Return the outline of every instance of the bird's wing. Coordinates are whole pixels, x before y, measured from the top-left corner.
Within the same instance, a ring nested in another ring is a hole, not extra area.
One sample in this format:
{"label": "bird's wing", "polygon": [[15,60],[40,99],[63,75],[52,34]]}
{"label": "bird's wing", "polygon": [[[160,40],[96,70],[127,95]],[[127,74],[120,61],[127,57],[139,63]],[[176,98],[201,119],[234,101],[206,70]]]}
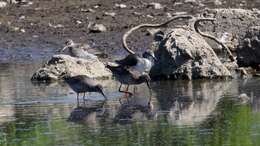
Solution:
{"label": "bird's wing", "polygon": [[97,81],[91,78],[87,77],[83,79],[85,80],[82,82],[87,83],[89,84],[87,85],[94,86],[95,86],[99,83],[95,82]]}
{"label": "bird's wing", "polygon": [[125,75],[129,74],[129,71],[124,67],[120,66],[116,66],[106,65],[107,68],[112,71],[113,74],[121,75]]}
{"label": "bird's wing", "polygon": [[138,62],[138,57],[136,55],[132,54],[129,55],[125,58],[121,60],[116,60],[115,62],[122,66],[135,66]]}
{"label": "bird's wing", "polygon": [[129,68],[129,69],[126,70],[131,74],[131,75],[134,79],[138,79],[142,74],[137,70]]}

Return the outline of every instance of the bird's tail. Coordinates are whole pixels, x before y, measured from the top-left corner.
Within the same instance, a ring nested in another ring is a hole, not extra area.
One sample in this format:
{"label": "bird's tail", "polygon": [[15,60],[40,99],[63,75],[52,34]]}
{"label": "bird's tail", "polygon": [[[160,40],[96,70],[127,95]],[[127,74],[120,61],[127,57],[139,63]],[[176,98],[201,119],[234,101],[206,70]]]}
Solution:
{"label": "bird's tail", "polygon": [[107,68],[115,75],[125,74],[129,72],[123,67],[121,66],[116,66],[108,64],[107,63],[105,67]]}

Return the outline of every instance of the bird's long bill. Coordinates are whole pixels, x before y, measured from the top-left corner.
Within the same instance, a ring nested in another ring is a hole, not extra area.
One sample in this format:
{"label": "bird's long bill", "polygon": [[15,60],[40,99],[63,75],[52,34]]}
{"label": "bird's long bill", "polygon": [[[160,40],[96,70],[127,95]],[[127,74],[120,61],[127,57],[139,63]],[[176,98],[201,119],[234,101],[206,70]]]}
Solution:
{"label": "bird's long bill", "polygon": [[149,81],[146,81],[147,86],[150,90],[151,88],[151,86]]}
{"label": "bird's long bill", "polygon": [[153,56],[152,56],[154,60],[154,61],[158,61],[157,57]]}
{"label": "bird's long bill", "polygon": [[57,52],[63,52],[64,50],[68,48],[68,46],[66,46],[63,48],[58,50]]}
{"label": "bird's long bill", "polygon": [[99,92],[103,95],[106,100],[107,100],[107,96],[105,95],[103,91]]}

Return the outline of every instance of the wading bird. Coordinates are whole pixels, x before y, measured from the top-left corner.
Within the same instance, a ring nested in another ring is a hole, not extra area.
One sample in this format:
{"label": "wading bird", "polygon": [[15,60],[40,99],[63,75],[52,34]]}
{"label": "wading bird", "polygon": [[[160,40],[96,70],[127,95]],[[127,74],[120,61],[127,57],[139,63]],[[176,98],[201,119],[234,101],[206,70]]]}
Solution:
{"label": "wading bird", "polygon": [[69,50],[69,55],[73,57],[75,57],[87,59],[91,59],[95,60],[99,58],[97,56],[86,51],[86,50],[90,48],[90,46],[86,44],[84,44],[74,43],[73,40],[69,39],[65,42],[65,45],[67,45],[63,48],[59,50],[58,51],[58,52],[62,52],[67,49]]}
{"label": "wading bird", "polygon": [[68,84],[73,91],[77,93],[77,105],[79,105],[79,95],[80,93],[84,93],[83,98],[84,102],[85,100],[85,93],[88,92],[96,92],[100,93],[104,96],[105,100],[107,100],[107,96],[104,94],[102,85],[99,84],[94,80],[84,75],[78,75],[76,76],[71,77],[65,76],[63,77],[64,81]]}
{"label": "wading bird", "polygon": [[[121,66],[116,66],[106,65],[106,66],[112,73],[117,80],[121,83],[119,88],[118,91],[121,92],[126,93],[130,95],[132,95],[132,93],[128,91],[129,86],[132,85],[136,85],[144,83],[146,83],[148,88],[151,89],[150,84],[150,80],[151,82],[150,76],[147,74],[140,74],[140,73],[136,71],[132,71]],[[124,91],[121,89],[122,85],[123,84],[127,85],[126,91]]]}

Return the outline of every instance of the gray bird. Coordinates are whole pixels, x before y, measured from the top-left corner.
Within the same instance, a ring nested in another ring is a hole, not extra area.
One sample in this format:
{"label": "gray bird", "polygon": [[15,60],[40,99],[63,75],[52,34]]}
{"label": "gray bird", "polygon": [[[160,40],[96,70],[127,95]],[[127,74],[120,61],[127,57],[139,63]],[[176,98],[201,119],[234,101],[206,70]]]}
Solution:
{"label": "gray bird", "polygon": [[141,74],[149,74],[150,71],[152,67],[157,59],[155,56],[153,51],[152,50],[148,50],[143,53],[142,57],[141,57],[136,54],[131,54],[125,57],[124,59],[120,60],[116,60],[115,62],[121,66],[124,67],[128,68],[132,70],[138,71]]}
{"label": "gray bird", "polygon": [[84,75],[79,75],[71,77],[65,76],[63,77],[64,81],[68,84],[73,91],[77,93],[77,102],[79,106],[79,99],[78,101],[79,95],[80,93],[84,93],[83,98],[84,102],[85,100],[85,93],[88,92],[96,92],[100,93],[104,96],[105,100],[107,100],[107,96],[104,94],[103,90],[103,86],[99,84],[94,80]]}
{"label": "gray bird", "polygon": [[62,52],[67,49],[69,50],[69,55],[73,57],[83,58],[86,59],[90,59],[97,60],[98,58],[97,56],[86,51],[91,47],[87,44],[83,44],[75,43],[72,41],[74,40],[68,39],[65,43],[66,46],[63,48],[59,50],[58,51],[58,52]]}
{"label": "gray bird", "polygon": [[[150,80],[151,82],[150,76],[147,74],[141,74],[137,71],[131,71],[130,69],[126,69],[125,67],[120,66],[116,66],[106,65],[106,66],[112,73],[117,80],[121,83],[119,88],[118,91],[121,92],[126,93],[132,95],[132,93],[128,91],[128,87],[131,85],[136,85],[144,83],[146,83],[148,88],[151,89],[150,84]],[[121,89],[122,85],[123,84],[127,85],[126,91],[124,91]]]}

